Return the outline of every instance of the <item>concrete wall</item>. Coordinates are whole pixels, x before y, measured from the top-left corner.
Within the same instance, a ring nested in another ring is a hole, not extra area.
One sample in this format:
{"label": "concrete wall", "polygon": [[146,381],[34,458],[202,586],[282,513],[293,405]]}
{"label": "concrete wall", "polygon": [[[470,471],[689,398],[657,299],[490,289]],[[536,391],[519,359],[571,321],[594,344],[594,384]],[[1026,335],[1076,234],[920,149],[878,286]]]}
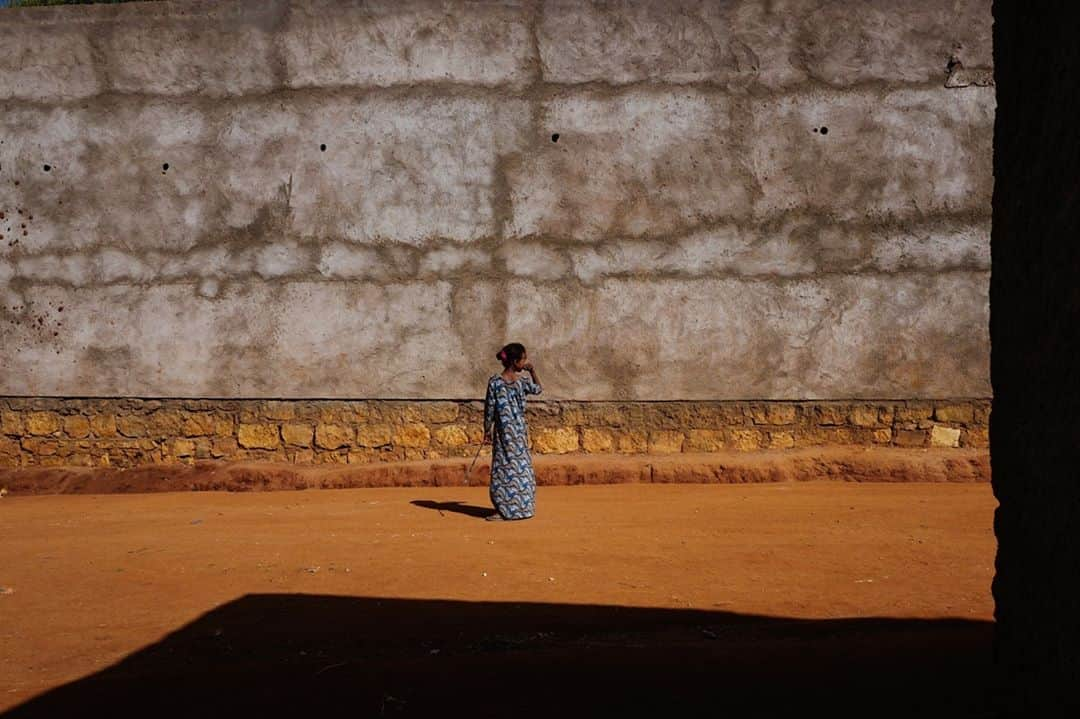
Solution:
{"label": "concrete wall", "polygon": [[526,342],[552,398],[590,400],[910,398],[989,397],[988,300],[993,112],[990,0],[643,2],[385,2],[222,0],[0,11],[0,395],[47,396],[470,398],[481,394],[496,351],[506,340]]}

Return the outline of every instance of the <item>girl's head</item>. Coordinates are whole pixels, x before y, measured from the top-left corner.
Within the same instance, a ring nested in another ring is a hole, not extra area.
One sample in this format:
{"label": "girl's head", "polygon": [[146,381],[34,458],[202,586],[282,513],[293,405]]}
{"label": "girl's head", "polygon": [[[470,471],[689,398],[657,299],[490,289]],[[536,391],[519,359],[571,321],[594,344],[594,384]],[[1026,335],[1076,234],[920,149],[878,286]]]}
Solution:
{"label": "girl's head", "polygon": [[521,343],[511,343],[504,346],[496,356],[499,361],[503,364],[504,368],[508,368],[513,367],[518,370],[519,363],[527,357],[526,348]]}

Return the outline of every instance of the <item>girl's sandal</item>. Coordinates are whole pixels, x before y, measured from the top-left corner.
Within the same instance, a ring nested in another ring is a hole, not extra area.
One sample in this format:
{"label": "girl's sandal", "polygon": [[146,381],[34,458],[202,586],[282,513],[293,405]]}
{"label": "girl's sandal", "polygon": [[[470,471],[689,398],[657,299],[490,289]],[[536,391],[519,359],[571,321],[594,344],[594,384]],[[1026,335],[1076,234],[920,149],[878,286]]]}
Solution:
{"label": "girl's sandal", "polygon": [[497,512],[495,512],[485,517],[485,521],[503,521],[503,517]]}

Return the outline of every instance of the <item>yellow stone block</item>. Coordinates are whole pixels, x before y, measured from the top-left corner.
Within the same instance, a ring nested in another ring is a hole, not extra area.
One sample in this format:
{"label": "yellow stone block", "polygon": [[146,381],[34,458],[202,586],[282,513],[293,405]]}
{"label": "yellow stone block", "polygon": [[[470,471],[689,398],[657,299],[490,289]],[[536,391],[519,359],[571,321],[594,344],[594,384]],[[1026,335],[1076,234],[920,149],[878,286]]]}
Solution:
{"label": "yellow stone block", "polygon": [[682,432],[666,430],[658,430],[649,433],[648,444],[648,452],[656,454],[664,454],[677,453],[681,452],[685,438]]}
{"label": "yellow stone block", "polygon": [[375,461],[371,454],[370,450],[354,450],[347,453],[346,460],[346,464],[369,464]]}
{"label": "yellow stone block", "polygon": [[315,442],[318,447],[331,450],[351,445],[354,439],[353,428],[339,425],[319,423],[315,429]]}
{"label": "yellow stone block", "polygon": [[770,432],[769,439],[769,447],[772,449],[785,449],[794,447],[795,442],[792,433],[788,432]]}
{"label": "yellow stone block", "polygon": [[60,430],[62,425],[62,421],[61,416],[53,412],[31,412],[26,418],[26,427],[28,434],[38,436],[48,436]]}
{"label": "yellow stone block", "polygon": [[938,447],[958,447],[961,433],[961,429],[936,425],[931,429],[930,440],[931,446]]}
{"label": "yellow stone block", "polygon": [[828,405],[818,405],[815,409],[814,413],[815,417],[815,423],[819,425],[843,425],[846,421],[847,410],[846,406]]}
{"label": "yellow stone block", "polygon": [[925,445],[926,436],[926,432],[922,430],[898,430],[896,434],[895,445],[903,447],[921,447]]}
{"label": "yellow stone block", "polygon": [[465,445],[469,443],[469,438],[463,425],[451,425],[438,429],[435,433],[435,441],[437,445],[444,447],[457,447]]}
{"label": "yellow stone block", "polygon": [[377,417],[375,409],[370,402],[360,402],[352,405],[351,410],[350,421],[355,424],[364,424]]}
{"label": "yellow stone block", "polygon": [[40,437],[24,437],[21,441],[21,445],[24,450],[34,455],[52,455],[58,452],[59,445],[55,440],[39,438]]}
{"label": "yellow stone block", "polygon": [[581,443],[584,451],[591,453],[607,453],[613,451],[614,447],[614,437],[610,431],[587,428],[583,430]]}
{"label": "yellow stone block", "polygon": [[570,426],[579,426],[588,422],[586,415],[582,407],[577,406],[572,407],[562,407],[560,419],[563,424]]}
{"label": "yellow stone block", "polygon": [[212,440],[208,437],[198,437],[193,440],[195,449],[194,452],[194,456],[198,459],[209,459],[212,455]]}
{"label": "yellow stone block", "polygon": [[189,437],[200,436],[206,436],[216,434],[217,417],[210,413],[204,413],[200,412],[190,414],[185,417],[183,421],[182,434]]}
{"label": "yellow stone block", "polygon": [[126,437],[138,437],[145,436],[146,432],[146,424],[145,420],[142,416],[134,415],[124,415],[116,418],[116,426],[119,433]]}
{"label": "yellow stone block", "polygon": [[733,429],[731,432],[731,446],[738,450],[743,451],[758,450],[761,446],[763,438],[761,432],[751,429]]}
{"label": "yellow stone block", "polygon": [[708,430],[694,429],[687,432],[687,439],[684,447],[687,452],[713,452],[723,449],[724,443],[723,432],[719,430]]}
{"label": "yellow stone block", "polygon": [[330,403],[319,403],[318,422],[325,424],[347,424],[355,414],[355,409],[345,407],[342,403],[332,402]]}
{"label": "yellow stone block", "polygon": [[214,435],[221,437],[230,437],[234,435],[235,429],[233,419],[227,416],[220,416],[215,418],[214,427]]}
{"label": "yellow stone block", "polygon": [[287,423],[282,426],[281,433],[284,442],[288,445],[303,447],[310,447],[312,443],[314,431],[313,426],[309,424],[303,424]]}
{"label": "yellow stone block", "polygon": [[184,432],[185,413],[178,410],[170,410],[162,409],[154,412],[148,416],[146,421],[148,432],[154,436],[167,437],[181,436]]}
{"label": "yellow stone block", "polygon": [[965,424],[969,424],[973,423],[974,417],[974,409],[971,405],[965,404],[949,404],[936,406],[934,410],[934,419],[941,422],[952,422]]}
{"label": "yellow stone block", "polygon": [[622,427],[627,425],[628,421],[626,415],[620,407],[605,404],[597,407],[595,416],[596,424],[601,426],[616,427]]}
{"label": "yellow stone block", "polygon": [[431,434],[429,429],[426,425],[418,423],[409,423],[397,429],[394,435],[393,441],[396,446],[408,448],[422,448],[430,446]]}
{"label": "yellow stone block", "polygon": [[88,467],[93,466],[94,463],[91,455],[87,453],[72,454],[68,459],[68,463],[72,466],[77,466]]}
{"label": "yellow stone block", "polygon": [[933,404],[922,402],[911,402],[895,408],[895,418],[897,422],[917,422],[920,420],[930,419],[933,414]]}
{"label": "yellow stone block", "polygon": [[392,438],[392,428],[386,424],[363,425],[358,429],[356,442],[359,446],[366,447],[381,447],[391,444]]}
{"label": "yellow stone block", "polygon": [[989,430],[984,428],[967,429],[963,441],[964,447],[981,448],[985,448],[989,447]]}
{"label": "yellow stone block", "polygon": [[257,411],[263,418],[282,421],[294,419],[296,415],[295,410],[295,402],[291,401],[264,401],[259,404]]}
{"label": "yellow stone block", "polygon": [[533,451],[544,454],[562,454],[576,451],[580,448],[577,430],[573,428],[544,428],[537,431],[533,438]]}
{"label": "yellow stone block", "polygon": [[855,431],[847,427],[838,427],[836,428],[828,428],[823,431],[824,441],[829,444],[833,444],[848,445],[856,443]]}
{"label": "yellow stone block", "polygon": [[236,456],[239,450],[239,445],[236,438],[231,437],[215,437],[212,442],[211,451],[212,456],[219,458],[230,458]]}
{"label": "yellow stone block", "polygon": [[81,438],[89,436],[90,432],[90,423],[88,419],[81,415],[69,415],[64,418],[64,430],[67,435],[74,438]]}
{"label": "yellow stone block", "polygon": [[263,424],[251,424],[241,423],[238,429],[238,444],[242,447],[249,449],[276,449],[279,445],[279,429],[277,425]]}
{"label": "yellow stone block", "polygon": [[388,416],[396,418],[398,421],[409,424],[414,424],[421,423],[423,419],[420,408],[414,405],[411,404],[407,405],[394,405],[389,408]]}
{"label": "yellow stone block", "polygon": [[21,416],[17,413],[4,410],[0,412],[0,434],[11,435],[21,435],[23,430]]}
{"label": "yellow stone block", "polygon": [[171,449],[173,455],[177,457],[187,457],[195,455],[195,442],[190,439],[173,439]]}
{"label": "yellow stone block", "polygon": [[424,421],[428,423],[447,423],[457,420],[460,412],[458,404],[451,402],[431,402],[421,404],[421,415]]}
{"label": "yellow stone block", "polygon": [[111,415],[96,415],[90,418],[91,431],[95,436],[100,438],[115,437],[117,434],[117,421],[115,416]]}
{"label": "yellow stone block", "polygon": [[0,456],[16,457],[21,454],[21,449],[19,441],[0,436]]}
{"label": "yellow stone block", "polygon": [[852,424],[858,427],[875,427],[880,426],[879,415],[877,407],[870,405],[858,405],[850,410],[849,419]]}
{"label": "yellow stone block", "polygon": [[756,424],[761,424],[782,425],[794,423],[796,418],[796,406],[788,404],[760,404],[750,406],[750,414],[752,421]]}
{"label": "yellow stone block", "polygon": [[648,436],[644,430],[630,430],[616,435],[616,448],[619,453],[643,453],[647,451],[648,445]]}
{"label": "yellow stone block", "polygon": [[891,429],[885,428],[887,429],[878,429],[873,431],[873,440],[875,443],[890,444],[893,438]]}

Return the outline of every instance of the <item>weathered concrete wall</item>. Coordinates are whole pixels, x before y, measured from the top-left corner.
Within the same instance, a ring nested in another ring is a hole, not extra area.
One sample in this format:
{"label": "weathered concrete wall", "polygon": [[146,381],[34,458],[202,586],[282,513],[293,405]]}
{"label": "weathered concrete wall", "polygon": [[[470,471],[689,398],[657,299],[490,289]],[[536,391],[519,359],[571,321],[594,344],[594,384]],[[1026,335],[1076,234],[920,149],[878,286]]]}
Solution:
{"label": "weathered concrete wall", "polygon": [[551,397],[583,400],[932,398],[989,396],[988,302],[993,88],[985,82],[991,62],[990,0],[643,2],[378,2],[239,0],[8,10],[0,15],[0,359],[0,395],[38,396],[471,398],[481,393],[496,349],[507,340],[527,343]]}

